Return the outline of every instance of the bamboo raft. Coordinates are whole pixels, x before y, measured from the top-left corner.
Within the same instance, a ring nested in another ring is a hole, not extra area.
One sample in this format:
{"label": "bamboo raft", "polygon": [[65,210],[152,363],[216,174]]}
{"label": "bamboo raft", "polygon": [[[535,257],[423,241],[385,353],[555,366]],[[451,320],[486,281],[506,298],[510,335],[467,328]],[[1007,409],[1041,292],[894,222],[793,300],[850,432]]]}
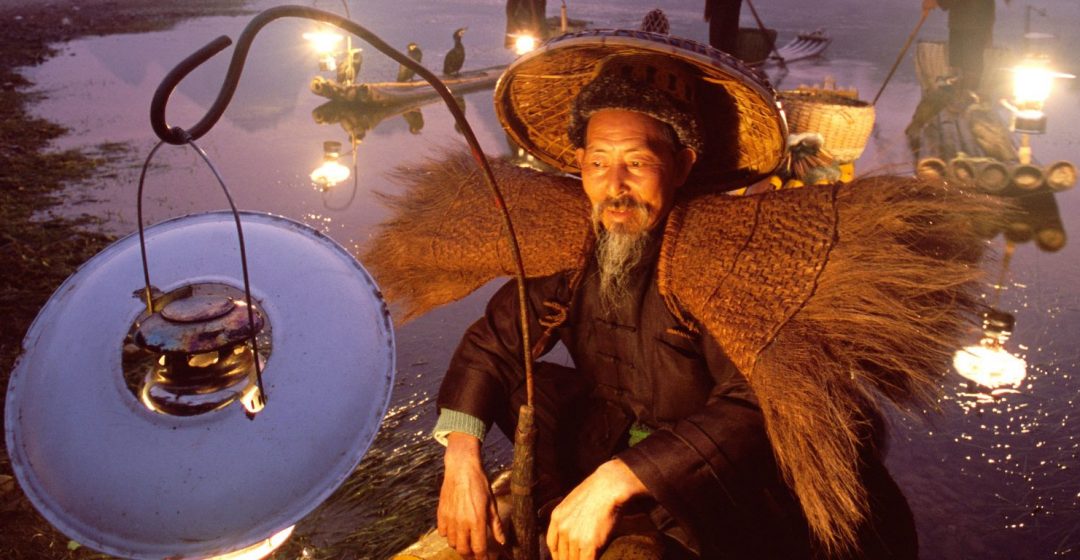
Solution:
{"label": "bamboo raft", "polygon": [[[335,101],[368,106],[387,106],[410,103],[415,103],[438,97],[437,93],[427,82],[420,80],[405,82],[377,82],[353,84],[342,84],[336,81],[317,76],[311,81],[310,90],[317,95]],[[499,65],[476,70],[462,72],[455,76],[443,76],[442,80],[454,94],[461,94],[493,87],[507,66]]]}

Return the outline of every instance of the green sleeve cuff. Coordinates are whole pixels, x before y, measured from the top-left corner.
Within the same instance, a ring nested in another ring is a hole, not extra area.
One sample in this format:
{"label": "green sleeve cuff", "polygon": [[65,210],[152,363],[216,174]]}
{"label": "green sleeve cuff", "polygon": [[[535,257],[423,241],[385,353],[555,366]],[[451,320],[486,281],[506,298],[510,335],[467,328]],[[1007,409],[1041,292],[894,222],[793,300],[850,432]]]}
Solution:
{"label": "green sleeve cuff", "polygon": [[468,414],[450,409],[442,408],[438,420],[432,434],[433,438],[442,445],[447,445],[447,437],[450,432],[459,432],[474,436],[483,442],[488,428],[481,419]]}

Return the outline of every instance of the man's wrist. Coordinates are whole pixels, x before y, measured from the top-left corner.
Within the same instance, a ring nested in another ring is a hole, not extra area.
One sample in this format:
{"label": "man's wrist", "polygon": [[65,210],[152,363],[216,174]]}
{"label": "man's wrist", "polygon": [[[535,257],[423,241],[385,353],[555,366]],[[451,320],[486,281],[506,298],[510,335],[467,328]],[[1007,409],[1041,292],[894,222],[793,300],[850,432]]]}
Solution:
{"label": "man's wrist", "polygon": [[482,441],[487,431],[487,425],[480,419],[469,414],[449,409],[443,407],[431,436],[442,445],[447,445],[447,437],[450,433],[457,432],[471,435]]}
{"label": "man's wrist", "polygon": [[474,463],[478,466],[481,462],[481,443],[479,439],[471,435],[458,432],[453,432],[447,435],[447,445],[444,460],[444,465],[459,465],[465,462],[470,463]]}
{"label": "man's wrist", "polygon": [[637,476],[621,459],[615,458],[601,465],[597,471],[604,476],[613,491],[616,505],[621,505],[635,497],[648,494],[648,490]]}

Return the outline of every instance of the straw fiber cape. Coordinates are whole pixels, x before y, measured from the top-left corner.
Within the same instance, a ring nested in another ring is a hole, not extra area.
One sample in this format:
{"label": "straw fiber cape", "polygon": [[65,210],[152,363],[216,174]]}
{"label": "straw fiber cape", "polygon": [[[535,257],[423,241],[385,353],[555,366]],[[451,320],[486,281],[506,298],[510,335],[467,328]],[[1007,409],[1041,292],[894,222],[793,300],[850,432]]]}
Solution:
{"label": "straw fiber cape", "polygon": [[[949,188],[898,177],[878,177],[841,185],[778,191],[749,198],[700,193],[678,201],[667,222],[659,265],[660,290],[674,313],[716,338],[756,391],[779,464],[798,496],[813,533],[827,551],[844,551],[855,543],[855,530],[868,510],[867,495],[858,477],[859,444],[868,420],[865,411],[882,396],[902,407],[926,403],[975,311],[980,259],[985,245],[972,229],[977,218],[993,218],[999,210],[994,203]],[[404,196],[386,199],[397,215],[383,225],[363,259],[404,321],[442,304],[461,298],[492,278],[510,274],[512,267],[500,220],[474,165],[466,154],[456,154],[397,173],[407,188]],[[527,274],[533,278],[583,266],[583,249],[591,243],[588,202],[577,179],[538,173],[496,161],[495,170],[519,235]]]}

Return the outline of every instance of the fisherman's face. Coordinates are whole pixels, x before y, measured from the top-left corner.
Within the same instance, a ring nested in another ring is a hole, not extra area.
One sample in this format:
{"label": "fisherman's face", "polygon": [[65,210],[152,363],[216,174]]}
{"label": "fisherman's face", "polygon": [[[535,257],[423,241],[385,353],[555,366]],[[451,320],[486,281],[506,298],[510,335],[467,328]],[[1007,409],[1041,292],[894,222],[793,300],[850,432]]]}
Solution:
{"label": "fisherman's face", "polygon": [[677,190],[684,182],[696,158],[695,152],[687,148],[677,150],[664,123],[638,112],[606,108],[592,115],[587,125],[585,147],[577,150],[577,158],[582,171],[582,180],[585,192],[594,208],[594,214],[606,230],[615,233],[636,234],[649,231],[662,221],[670,210]]}

